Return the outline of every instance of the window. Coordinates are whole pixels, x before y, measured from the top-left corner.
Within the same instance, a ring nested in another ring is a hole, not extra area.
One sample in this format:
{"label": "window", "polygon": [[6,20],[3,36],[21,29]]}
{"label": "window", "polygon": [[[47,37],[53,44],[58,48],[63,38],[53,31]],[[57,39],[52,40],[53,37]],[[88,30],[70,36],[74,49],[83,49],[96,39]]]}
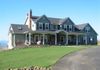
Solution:
{"label": "window", "polygon": [[67,30],[69,33],[69,25],[67,25]]}
{"label": "window", "polygon": [[39,23],[39,29],[43,30],[41,29],[43,29],[43,24],[41,23]]}
{"label": "window", "polygon": [[64,30],[67,30],[67,25],[64,25]]}
{"label": "window", "polygon": [[60,29],[62,29],[62,25],[60,25]]}
{"label": "window", "polygon": [[49,30],[47,29],[49,29],[49,24],[47,23],[45,23],[45,29]]}
{"label": "window", "polygon": [[90,31],[90,27],[86,27],[85,30],[87,32],[89,32]]}
{"label": "window", "polygon": [[69,25],[69,31],[72,31],[72,25]]}
{"label": "window", "polygon": [[53,29],[55,30],[56,29],[56,25],[53,25]]}
{"label": "window", "polygon": [[60,30],[60,25],[58,25],[58,30]]}

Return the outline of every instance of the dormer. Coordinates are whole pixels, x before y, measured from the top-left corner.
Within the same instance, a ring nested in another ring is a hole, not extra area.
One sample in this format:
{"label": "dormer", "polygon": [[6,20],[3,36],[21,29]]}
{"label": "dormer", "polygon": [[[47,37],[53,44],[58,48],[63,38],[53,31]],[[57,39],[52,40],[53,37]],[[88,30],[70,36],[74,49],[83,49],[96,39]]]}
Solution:
{"label": "dormer", "polygon": [[65,18],[62,22],[63,28],[64,30],[70,32],[74,31],[74,25],[75,25],[73,21],[69,18]]}
{"label": "dormer", "polygon": [[50,22],[46,16],[44,15],[42,15],[42,16],[38,18],[35,22],[37,25],[37,30],[49,30],[50,28]]}

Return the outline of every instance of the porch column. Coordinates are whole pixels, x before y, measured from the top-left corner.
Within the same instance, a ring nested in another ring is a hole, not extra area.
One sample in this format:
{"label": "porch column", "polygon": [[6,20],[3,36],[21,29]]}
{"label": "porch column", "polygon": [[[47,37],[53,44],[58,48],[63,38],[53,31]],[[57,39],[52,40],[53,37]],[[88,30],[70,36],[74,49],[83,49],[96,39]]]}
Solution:
{"label": "porch column", "polygon": [[25,42],[27,39],[27,32],[25,35]]}
{"label": "porch column", "polygon": [[57,34],[55,32],[55,45],[57,45]]}
{"label": "porch column", "polygon": [[85,35],[85,43],[87,46],[87,35]]}
{"label": "porch column", "polygon": [[15,34],[13,36],[13,45],[15,48],[16,45]]}
{"label": "porch column", "polygon": [[44,46],[44,42],[45,36],[44,38],[45,34],[43,34],[43,42],[42,42]]}
{"label": "porch column", "polygon": [[76,35],[76,45],[78,45],[78,35]]}
{"label": "porch column", "polygon": [[66,45],[68,45],[68,34],[66,34]]}
{"label": "porch column", "polygon": [[31,33],[29,33],[29,45],[31,45]]}

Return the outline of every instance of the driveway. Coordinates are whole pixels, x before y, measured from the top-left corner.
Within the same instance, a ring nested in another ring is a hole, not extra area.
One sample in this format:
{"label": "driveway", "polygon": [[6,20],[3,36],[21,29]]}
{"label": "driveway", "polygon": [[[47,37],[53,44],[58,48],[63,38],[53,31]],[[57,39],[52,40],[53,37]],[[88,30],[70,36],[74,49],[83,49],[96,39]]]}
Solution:
{"label": "driveway", "polygon": [[53,70],[100,70],[100,47],[94,47],[96,48],[91,48],[80,51],[72,54],[71,55],[67,55],[61,59],[53,66]]}

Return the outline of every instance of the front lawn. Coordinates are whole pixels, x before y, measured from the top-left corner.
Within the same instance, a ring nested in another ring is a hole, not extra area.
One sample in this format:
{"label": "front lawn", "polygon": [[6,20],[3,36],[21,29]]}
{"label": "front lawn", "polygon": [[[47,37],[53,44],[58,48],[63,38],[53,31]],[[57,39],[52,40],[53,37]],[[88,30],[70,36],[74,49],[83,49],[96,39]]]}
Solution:
{"label": "front lawn", "polygon": [[78,50],[82,48],[83,47],[59,47],[55,46],[57,47],[48,47],[34,48],[24,48],[16,49],[5,51],[1,51],[0,54],[0,70],[4,70],[10,68],[14,68],[25,67],[34,66],[32,65],[37,66],[42,66],[46,67],[44,66],[49,66],[53,64],[63,56],[66,54],[77,51]]}

